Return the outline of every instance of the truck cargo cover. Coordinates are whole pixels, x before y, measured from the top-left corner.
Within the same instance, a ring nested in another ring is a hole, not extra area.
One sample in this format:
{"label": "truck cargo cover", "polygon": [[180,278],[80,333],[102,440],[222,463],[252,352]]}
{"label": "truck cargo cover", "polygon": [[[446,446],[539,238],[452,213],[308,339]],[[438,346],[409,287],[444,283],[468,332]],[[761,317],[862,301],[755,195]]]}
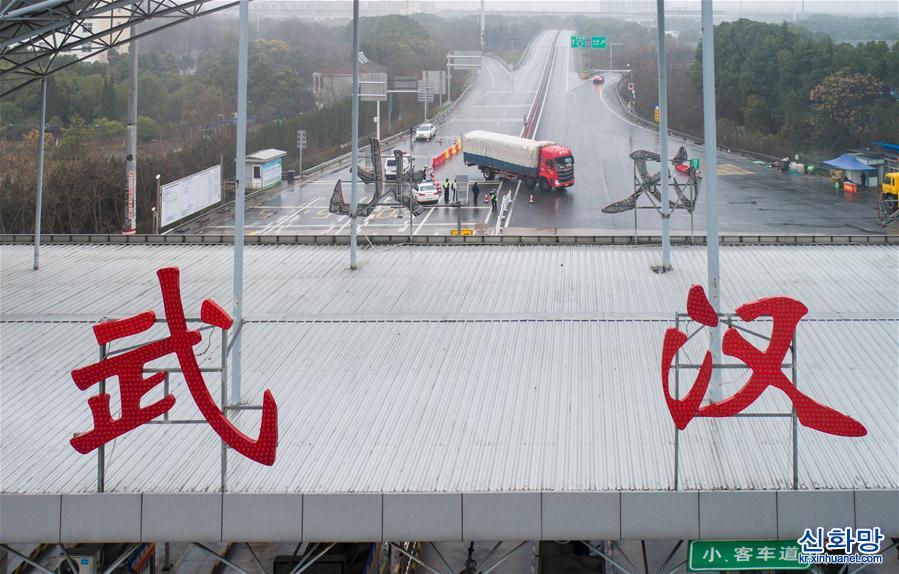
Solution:
{"label": "truck cargo cover", "polygon": [[504,163],[535,169],[539,163],[540,149],[555,142],[547,141],[533,140],[502,134],[480,130],[469,132],[463,136],[463,153],[497,159]]}

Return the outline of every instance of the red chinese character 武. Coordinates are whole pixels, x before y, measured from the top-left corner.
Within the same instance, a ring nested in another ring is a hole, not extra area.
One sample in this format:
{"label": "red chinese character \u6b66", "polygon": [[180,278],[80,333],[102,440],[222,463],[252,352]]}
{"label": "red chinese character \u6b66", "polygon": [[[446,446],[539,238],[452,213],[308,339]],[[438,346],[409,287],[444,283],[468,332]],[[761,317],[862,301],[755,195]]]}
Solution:
{"label": "red chinese character \u6b66", "polygon": [[[723,337],[722,346],[723,352],[744,362],[751,371],[748,381],[736,394],[721,402],[700,406],[709,385],[713,365],[711,353],[707,351],[701,364],[698,375],[690,391],[680,400],[670,394],[669,373],[674,357],[689,338],[685,333],[672,327],[666,331],[663,345],[662,366],[663,389],[669,410],[677,428],[683,430],[694,417],[728,417],[738,414],[751,405],[769,386],[779,389],[786,394],[792,403],[800,423],[807,427],[833,435],[855,437],[867,435],[866,427],[854,419],[812,399],[798,390],[784,374],[781,367],[799,321],[809,310],[801,302],[787,297],[770,297],[742,305],[736,309],[736,314],[744,321],[752,321],[763,316],[771,316],[773,324],[770,342],[766,349],[761,350],[749,343],[737,329],[729,327]],[[694,321],[710,327],[718,326],[718,315],[710,304],[702,287],[694,284],[688,294],[687,313]]]}
{"label": "red chinese character \u6b66", "polygon": [[[145,364],[171,354],[175,354],[193,399],[208,423],[228,445],[248,458],[268,466],[274,463],[278,439],[277,424],[277,405],[269,390],[264,391],[261,426],[258,440],[254,440],[243,433],[226,418],[208,391],[193,349],[202,339],[200,331],[188,330],[181,299],[178,267],[157,270],[160,284],[169,336],[73,371],[72,377],[79,389],[84,390],[108,378],[117,377],[120,389],[121,417],[113,418],[110,409],[110,394],[103,393],[88,399],[94,422],[94,428],[71,439],[70,443],[78,452],[85,454],[162,415],[174,406],[176,399],[170,394],[147,406],[140,406],[144,395],[164,380],[166,373],[160,372],[145,378],[143,374]],[[101,345],[151,329],[156,317],[152,310],[129,318],[101,323],[93,327],[97,342]],[[208,298],[201,304],[201,320],[206,324],[229,330],[233,323],[227,312]]]}

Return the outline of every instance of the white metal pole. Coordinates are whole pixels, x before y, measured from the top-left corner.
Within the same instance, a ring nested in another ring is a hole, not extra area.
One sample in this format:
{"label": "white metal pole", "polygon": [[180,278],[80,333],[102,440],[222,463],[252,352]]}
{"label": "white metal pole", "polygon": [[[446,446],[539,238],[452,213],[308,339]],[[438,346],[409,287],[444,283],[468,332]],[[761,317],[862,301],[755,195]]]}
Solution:
{"label": "white metal pole", "polygon": [[452,103],[451,92],[452,75],[451,72],[452,68],[451,67],[451,57],[452,56],[448,55],[447,64],[447,75],[446,98],[446,103]]}
{"label": "white metal pole", "polygon": [[[131,76],[129,85],[128,116],[126,151],[126,215],[123,233],[132,234],[136,232],[136,203],[137,184],[136,173],[137,135],[139,75],[138,71],[139,49],[139,40],[133,40],[130,44],[129,48],[131,59]],[[137,27],[132,25],[131,33],[133,37],[137,34]]]}
{"label": "white metal pole", "polygon": [[43,179],[43,167],[45,151],[46,104],[47,82],[46,75],[41,77],[41,100],[40,131],[39,135],[37,185],[36,194],[35,219],[34,226],[35,233],[34,246],[33,269],[38,271],[39,267],[40,237],[41,233],[42,209]]}
{"label": "white metal pole", "polygon": [[359,0],[353,0],[353,37],[352,68],[353,78],[352,95],[351,172],[351,193],[350,210],[351,226],[350,249],[350,269],[355,270],[357,266],[357,236],[358,232],[356,214],[358,202],[358,169],[359,107]]}
{"label": "white metal pole", "polygon": [[670,209],[669,204],[668,118],[667,113],[667,75],[664,0],[657,0],[658,63],[659,104],[660,112],[660,168],[662,228],[662,262],[661,271],[666,272],[671,269]]}
{"label": "white metal pole", "polygon": [[376,138],[380,141],[381,137],[380,114],[380,102],[379,99],[376,103]]}
{"label": "white metal pole", "polygon": [[[708,290],[709,301],[715,310],[720,312],[719,234],[718,227],[717,164],[714,40],[713,0],[702,0],[702,60],[705,166],[703,180],[707,205],[706,212],[707,240]],[[721,364],[721,339],[720,326],[710,330],[712,359],[715,364]],[[719,370],[713,368],[709,394],[711,402],[720,401],[722,397]]]}
{"label": "white metal pole", "polygon": [[246,171],[247,94],[248,42],[248,0],[240,0],[239,9],[239,29],[237,123],[235,173],[238,182],[235,201],[234,261],[233,280],[233,317],[236,327],[232,344],[230,403],[238,405],[241,401],[241,360],[244,245]]}

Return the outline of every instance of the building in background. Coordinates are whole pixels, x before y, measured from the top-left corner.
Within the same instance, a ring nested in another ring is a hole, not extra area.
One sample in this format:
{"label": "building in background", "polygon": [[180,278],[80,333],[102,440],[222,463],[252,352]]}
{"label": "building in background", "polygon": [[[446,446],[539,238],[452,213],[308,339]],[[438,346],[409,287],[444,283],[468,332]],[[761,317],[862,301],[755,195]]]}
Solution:
{"label": "building in background", "polygon": [[[96,62],[105,63],[109,60],[107,46],[117,42],[126,41],[130,36],[131,27],[116,28],[127,23],[131,9],[114,9],[104,12],[96,17],[84,20],[81,26],[68,32],[76,38],[94,38],[77,46],[66,54],[81,58],[93,53],[84,60],[91,63]],[[116,47],[118,53],[128,53],[128,44]]]}
{"label": "building in background", "polygon": [[[352,92],[352,66],[348,63],[326,68],[313,74],[312,91],[317,107],[323,107],[343,98],[351,96]],[[387,70],[385,66],[369,61],[359,65],[360,74],[379,73],[386,73]]]}

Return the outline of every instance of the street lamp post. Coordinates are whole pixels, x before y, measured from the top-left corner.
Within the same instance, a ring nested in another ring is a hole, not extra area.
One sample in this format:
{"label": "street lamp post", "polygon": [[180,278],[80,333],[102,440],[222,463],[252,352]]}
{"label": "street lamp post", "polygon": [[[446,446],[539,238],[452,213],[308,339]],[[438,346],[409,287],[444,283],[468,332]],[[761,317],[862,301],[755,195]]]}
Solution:
{"label": "street lamp post", "polygon": [[353,5],[352,68],[353,78],[351,111],[352,115],[351,140],[351,190],[350,213],[351,222],[350,251],[350,269],[355,270],[357,266],[357,245],[358,223],[356,218],[358,203],[358,165],[359,109],[359,0],[354,0]]}
{"label": "street lamp post", "polygon": [[161,216],[160,211],[161,207],[160,202],[160,180],[161,174],[157,174],[155,177],[156,185],[156,204],[153,210],[154,228],[154,234],[159,234],[159,225]]}

